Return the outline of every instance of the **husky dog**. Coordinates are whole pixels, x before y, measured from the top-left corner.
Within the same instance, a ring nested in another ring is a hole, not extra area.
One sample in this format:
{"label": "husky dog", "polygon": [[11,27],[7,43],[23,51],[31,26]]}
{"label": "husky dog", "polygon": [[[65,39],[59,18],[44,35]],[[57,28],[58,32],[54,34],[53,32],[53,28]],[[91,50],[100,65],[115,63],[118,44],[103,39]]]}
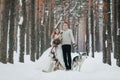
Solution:
{"label": "husky dog", "polygon": [[73,59],[72,66],[73,70],[80,71],[80,69],[82,65],[82,64],[87,57],[87,54],[85,52],[81,53],[79,52],[75,52],[77,53],[73,53],[73,55],[77,54],[79,55],[74,56]]}
{"label": "husky dog", "polygon": [[[87,54],[85,52],[81,53],[79,52],[75,52],[77,53],[71,53],[72,55],[71,54],[72,58],[72,69],[76,71],[80,71],[80,69],[82,65],[82,64],[87,57]],[[55,56],[53,53],[51,63],[48,71],[42,71],[45,72],[49,72],[59,70],[64,70],[64,68],[59,61]]]}
{"label": "husky dog", "polygon": [[64,68],[56,57],[54,52],[50,54],[51,60],[49,67],[49,69],[47,71],[43,70],[41,71],[45,72],[49,72],[59,70],[64,70]]}
{"label": "husky dog", "polygon": [[[76,71],[80,71],[80,69],[83,63],[87,57],[87,54],[85,52],[81,53],[83,52],[79,53],[81,52],[77,52],[75,53],[71,53],[72,55],[72,69]],[[53,71],[60,70],[64,70],[64,68],[63,67],[57,59],[53,59],[54,64],[51,65],[54,65],[52,68]]]}
{"label": "husky dog", "polygon": [[55,62],[55,64],[53,68],[53,71],[60,70],[64,70],[64,69],[60,62],[56,59]]}
{"label": "husky dog", "polygon": [[49,64],[49,69],[46,71],[47,70],[42,70],[43,72],[49,72],[59,70],[64,70],[63,66],[61,64],[58,60],[58,59],[53,58],[51,61],[50,66]]}

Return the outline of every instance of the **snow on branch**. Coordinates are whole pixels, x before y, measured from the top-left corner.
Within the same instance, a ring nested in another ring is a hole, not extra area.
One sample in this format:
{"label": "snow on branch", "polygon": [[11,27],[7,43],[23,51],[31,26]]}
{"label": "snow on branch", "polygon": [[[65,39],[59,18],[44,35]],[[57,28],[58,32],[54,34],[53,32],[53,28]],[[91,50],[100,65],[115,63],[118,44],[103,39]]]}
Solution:
{"label": "snow on branch", "polygon": [[23,21],[23,16],[21,16],[19,21],[19,25],[22,25]]}
{"label": "snow on branch", "polygon": [[[61,14],[59,19],[57,23],[54,28],[55,28],[60,24],[62,20],[62,16],[63,14]],[[77,5],[78,2],[76,2],[74,7],[70,10],[70,13],[72,13],[75,9]],[[65,14],[66,16],[67,14],[68,13]]]}
{"label": "snow on branch", "polygon": [[62,17],[62,15],[61,15],[58,22],[57,23],[54,28],[58,28],[56,27],[61,23]]}
{"label": "snow on branch", "polygon": [[20,4],[22,7],[22,0],[20,0]]}
{"label": "snow on branch", "polygon": [[70,10],[70,13],[74,11],[76,7],[78,2],[76,2],[74,7]]}

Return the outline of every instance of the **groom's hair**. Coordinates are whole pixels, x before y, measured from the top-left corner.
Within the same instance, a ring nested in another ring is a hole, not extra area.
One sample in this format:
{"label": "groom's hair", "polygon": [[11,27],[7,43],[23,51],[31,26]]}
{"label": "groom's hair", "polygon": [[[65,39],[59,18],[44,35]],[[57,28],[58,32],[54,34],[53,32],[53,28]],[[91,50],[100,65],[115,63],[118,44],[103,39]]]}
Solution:
{"label": "groom's hair", "polygon": [[68,22],[64,21],[64,23],[62,24],[67,24],[68,28],[70,28]]}

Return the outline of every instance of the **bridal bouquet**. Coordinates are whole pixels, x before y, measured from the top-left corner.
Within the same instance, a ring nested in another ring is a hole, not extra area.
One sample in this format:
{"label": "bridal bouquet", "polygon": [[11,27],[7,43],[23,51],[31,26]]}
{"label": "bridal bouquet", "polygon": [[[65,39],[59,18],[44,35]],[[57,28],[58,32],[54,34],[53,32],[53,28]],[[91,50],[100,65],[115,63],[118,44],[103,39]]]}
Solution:
{"label": "bridal bouquet", "polygon": [[54,39],[53,42],[54,45],[58,45],[62,42],[61,41],[58,37],[57,39]]}

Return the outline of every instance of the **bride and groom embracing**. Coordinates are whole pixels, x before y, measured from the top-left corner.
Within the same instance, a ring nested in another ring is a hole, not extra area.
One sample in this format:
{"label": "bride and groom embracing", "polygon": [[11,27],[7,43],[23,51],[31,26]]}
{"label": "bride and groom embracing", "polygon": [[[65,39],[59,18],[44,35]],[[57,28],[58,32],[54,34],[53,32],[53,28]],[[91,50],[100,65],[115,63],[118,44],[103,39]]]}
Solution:
{"label": "bride and groom embracing", "polygon": [[59,28],[55,28],[55,29],[52,34],[51,37],[51,41],[52,39],[51,44],[52,46],[44,52],[40,59],[41,59],[42,63],[41,61],[41,67],[43,71],[49,72],[55,70],[52,68],[55,68],[56,64],[56,62],[59,62],[58,66],[59,65],[63,68],[61,69],[70,70],[72,69],[71,65],[72,67],[71,52],[71,46],[72,42],[74,46],[75,45],[75,41],[73,35],[72,30],[68,28],[68,23],[66,22],[64,22],[63,26],[63,30],[60,31]]}

